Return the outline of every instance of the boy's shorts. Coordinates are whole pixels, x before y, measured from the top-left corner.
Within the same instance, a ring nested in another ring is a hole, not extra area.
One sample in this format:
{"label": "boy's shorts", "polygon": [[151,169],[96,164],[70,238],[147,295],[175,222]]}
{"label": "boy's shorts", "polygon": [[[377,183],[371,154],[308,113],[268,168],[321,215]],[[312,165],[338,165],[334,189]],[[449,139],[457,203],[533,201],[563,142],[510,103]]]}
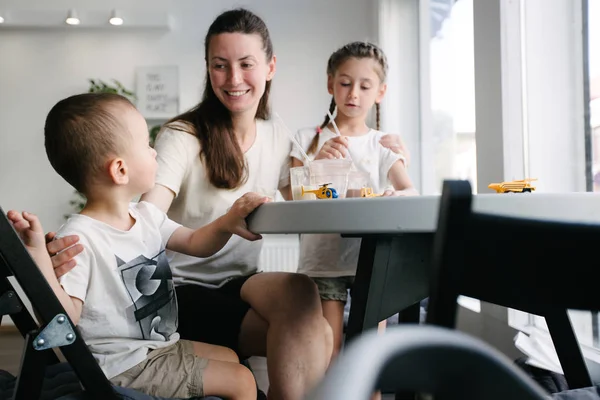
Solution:
{"label": "boy's shorts", "polygon": [[148,353],[148,357],[142,362],[110,380],[112,384],[138,390],[150,395],[165,397],[184,398],[204,396],[203,385],[203,373],[208,364],[208,359],[199,357],[194,354],[192,341],[180,340],[171,346],[152,350]]}
{"label": "boy's shorts", "polygon": [[341,277],[326,278],[320,277],[313,277],[312,279],[317,285],[320,297],[323,300],[340,301],[346,303],[348,296],[348,291],[354,282],[354,276],[345,276]]}

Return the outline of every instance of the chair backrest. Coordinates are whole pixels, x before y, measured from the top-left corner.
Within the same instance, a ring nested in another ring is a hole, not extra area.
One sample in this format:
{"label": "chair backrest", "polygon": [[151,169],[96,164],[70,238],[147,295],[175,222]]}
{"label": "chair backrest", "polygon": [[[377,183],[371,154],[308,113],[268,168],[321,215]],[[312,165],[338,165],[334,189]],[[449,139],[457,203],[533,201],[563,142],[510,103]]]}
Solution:
{"label": "chair backrest", "polygon": [[[12,291],[12,286],[8,280],[8,276],[14,276],[35,310],[41,326],[39,330],[25,333],[36,335],[43,331],[59,314],[63,315],[74,333],[71,343],[59,346],[61,351],[92,398],[103,399],[117,399],[115,393],[106,377],[82,339],[79,332],[64,309],[35,263],[32,259],[1,208],[0,209],[0,289]],[[39,370],[38,366],[32,365],[40,362],[40,358],[32,357],[32,363],[27,363],[27,353],[37,355],[38,350],[33,350],[26,342],[25,355],[21,368],[21,376],[31,373],[44,372]],[[32,328],[33,319],[26,309],[22,309],[19,314],[11,315],[22,333]]]}
{"label": "chair backrest", "polygon": [[[600,310],[600,298],[597,294],[600,282],[600,270],[590,253],[596,246],[600,246],[600,225],[571,222],[528,219],[495,215],[472,211],[472,186],[466,181],[445,181],[440,206],[438,225],[434,241],[433,268],[427,322],[453,328],[456,318],[456,299],[458,295],[465,295],[488,302],[516,309],[546,317],[562,364],[564,360],[559,349],[566,340],[557,340],[556,331],[566,332],[562,337],[574,342],[568,346],[568,352],[581,354],[566,315],[566,309]],[[535,194],[499,194],[496,196],[535,196]],[[570,386],[573,381],[562,366]],[[579,382],[589,383],[589,377]],[[553,332],[551,324],[558,328]]]}
{"label": "chair backrest", "polygon": [[[600,246],[600,225],[507,217],[476,212],[471,207],[472,197],[470,184],[466,181],[445,181],[440,206],[438,227],[435,238],[433,259],[435,272],[448,278],[459,293],[486,301],[529,312],[542,312],[554,308],[565,309],[600,310],[600,296],[595,295],[599,291],[600,271],[592,251],[596,246]],[[535,194],[497,194],[507,196],[535,196]],[[440,279],[435,279],[433,283],[448,286]]]}
{"label": "chair backrest", "polygon": [[322,381],[308,396],[306,400],[367,400],[377,387],[384,387],[402,391],[430,394],[437,400],[473,400],[477,399],[496,400],[514,399],[527,400],[539,400],[547,398],[542,389],[503,355],[486,344],[466,334],[444,328],[429,326],[404,325],[388,328],[383,336],[372,330],[356,338],[332,365]]}

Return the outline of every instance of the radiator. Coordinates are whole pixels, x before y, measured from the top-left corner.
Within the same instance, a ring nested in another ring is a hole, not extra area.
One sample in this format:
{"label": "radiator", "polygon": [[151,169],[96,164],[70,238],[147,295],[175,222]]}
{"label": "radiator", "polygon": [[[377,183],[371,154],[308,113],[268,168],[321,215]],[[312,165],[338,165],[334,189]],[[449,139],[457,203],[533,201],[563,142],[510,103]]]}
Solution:
{"label": "radiator", "polygon": [[263,245],[259,260],[259,268],[266,272],[282,271],[287,272],[296,272],[297,268],[299,253],[299,240],[298,235],[292,234],[287,235],[263,235]]}

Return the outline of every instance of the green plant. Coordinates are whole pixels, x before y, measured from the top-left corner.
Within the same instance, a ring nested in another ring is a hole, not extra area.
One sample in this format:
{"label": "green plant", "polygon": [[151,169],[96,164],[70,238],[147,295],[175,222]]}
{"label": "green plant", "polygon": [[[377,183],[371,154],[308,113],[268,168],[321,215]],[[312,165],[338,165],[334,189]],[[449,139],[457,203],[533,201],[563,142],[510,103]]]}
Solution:
{"label": "green plant", "polygon": [[91,93],[112,93],[121,95],[127,98],[134,103],[138,100],[134,92],[125,88],[118,80],[114,79],[112,81],[114,86],[107,83],[101,80],[89,79],[90,86],[88,92]]}

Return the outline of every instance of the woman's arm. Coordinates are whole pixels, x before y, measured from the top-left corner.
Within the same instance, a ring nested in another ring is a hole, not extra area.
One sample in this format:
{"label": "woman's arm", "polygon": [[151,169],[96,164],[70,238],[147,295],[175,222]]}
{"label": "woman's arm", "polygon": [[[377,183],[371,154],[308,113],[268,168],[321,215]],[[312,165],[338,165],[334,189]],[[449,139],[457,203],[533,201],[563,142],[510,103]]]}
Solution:
{"label": "woman's arm", "polygon": [[158,208],[165,213],[168,211],[175,197],[175,193],[171,190],[159,184],[156,184],[153,189],[142,195],[140,201],[145,201],[149,202],[153,204]]}

